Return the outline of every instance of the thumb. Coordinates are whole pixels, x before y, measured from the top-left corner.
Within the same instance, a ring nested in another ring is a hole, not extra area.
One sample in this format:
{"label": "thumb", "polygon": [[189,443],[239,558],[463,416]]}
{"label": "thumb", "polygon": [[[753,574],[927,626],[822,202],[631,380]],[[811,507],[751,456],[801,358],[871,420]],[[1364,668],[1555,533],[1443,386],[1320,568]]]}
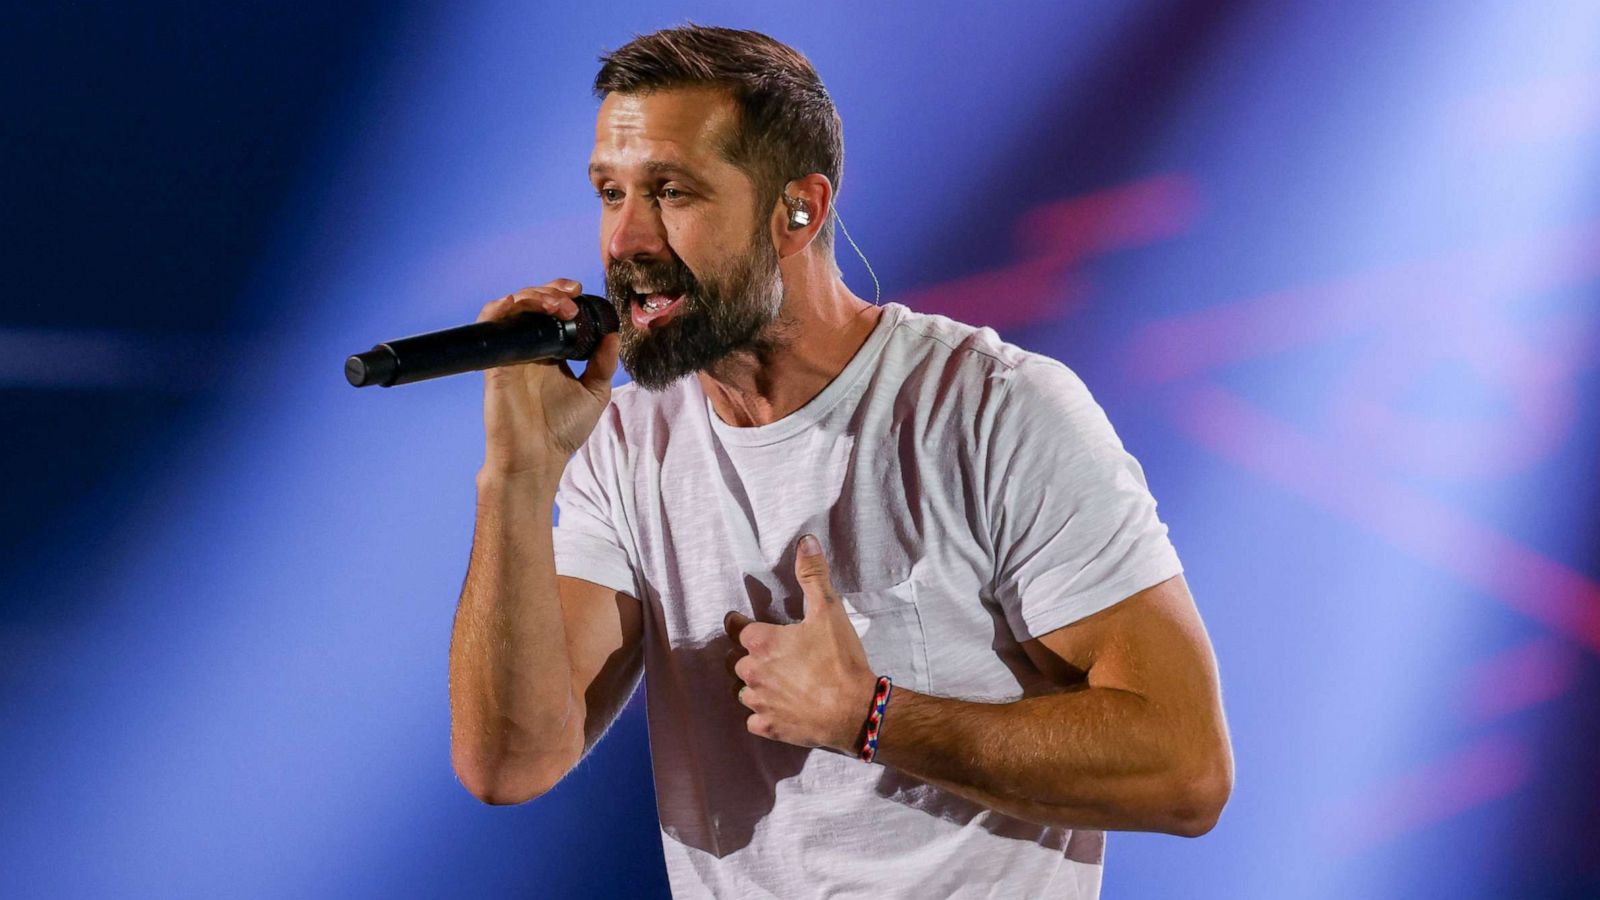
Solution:
{"label": "thumb", "polygon": [[832,586],[828,561],[819,541],[814,535],[807,534],[801,538],[797,548],[795,564],[795,573],[804,593],[804,617],[809,620],[815,616],[837,613],[842,605]]}
{"label": "thumb", "polygon": [[617,368],[620,343],[620,337],[614,332],[604,336],[586,364],[579,381],[591,394],[604,401],[609,399],[612,380]]}

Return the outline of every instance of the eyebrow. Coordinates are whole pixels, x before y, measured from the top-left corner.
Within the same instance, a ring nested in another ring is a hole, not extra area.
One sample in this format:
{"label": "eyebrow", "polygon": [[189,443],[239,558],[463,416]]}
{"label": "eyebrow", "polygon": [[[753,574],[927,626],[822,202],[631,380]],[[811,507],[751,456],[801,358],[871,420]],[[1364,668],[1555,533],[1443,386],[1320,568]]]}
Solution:
{"label": "eyebrow", "polygon": [[[697,178],[691,170],[679,163],[662,160],[648,160],[643,163],[643,167],[646,172],[653,175],[679,174],[692,178]],[[608,174],[611,170],[610,166],[599,162],[590,164],[588,172],[592,175],[599,175]]]}

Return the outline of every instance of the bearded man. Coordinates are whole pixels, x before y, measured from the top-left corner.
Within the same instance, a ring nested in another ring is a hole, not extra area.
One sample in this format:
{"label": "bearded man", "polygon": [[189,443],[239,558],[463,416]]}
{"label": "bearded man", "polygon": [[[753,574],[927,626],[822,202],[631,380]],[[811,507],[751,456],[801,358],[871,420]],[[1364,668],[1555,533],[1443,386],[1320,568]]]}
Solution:
{"label": "bearded man", "polygon": [[[1212,828],[1232,788],[1232,762],[1211,647],[1142,474],[1079,379],[1062,364],[1004,343],[991,331],[860,299],[844,285],[834,259],[834,204],[843,162],[840,120],[812,65],[795,50],[756,32],[689,26],[642,36],[603,58],[591,178],[601,205],[600,238],[609,294],[623,321],[577,378],[562,364],[511,365],[485,374],[486,445],[472,554],[454,626],[450,657],[453,765],[466,788],[489,804],[520,803],[548,791],[595,745],[646,672],[650,738],[666,867],[675,895],[1097,897],[1105,830],[1151,830],[1196,837]],[[560,279],[489,303],[480,320],[535,310],[570,319],[580,285]],[[611,391],[619,355],[635,383]]]}

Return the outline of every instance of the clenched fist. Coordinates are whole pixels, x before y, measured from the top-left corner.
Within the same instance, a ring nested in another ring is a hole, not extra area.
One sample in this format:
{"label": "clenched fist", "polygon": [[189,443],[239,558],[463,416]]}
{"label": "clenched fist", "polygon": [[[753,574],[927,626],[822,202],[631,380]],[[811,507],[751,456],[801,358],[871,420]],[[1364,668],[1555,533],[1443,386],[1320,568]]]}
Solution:
{"label": "clenched fist", "polygon": [[[612,378],[617,366],[619,342],[616,334],[607,334],[580,375],[575,377],[565,361],[547,360],[499,367],[486,370],[484,407],[486,438],[485,470],[502,475],[533,473],[554,484],[569,458],[588,437],[610,399]],[[560,278],[541,287],[528,287],[483,306],[478,322],[502,318],[524,312],[542,312],[567,321],[579,314],[574,299],[582,290],[579,282]]]}

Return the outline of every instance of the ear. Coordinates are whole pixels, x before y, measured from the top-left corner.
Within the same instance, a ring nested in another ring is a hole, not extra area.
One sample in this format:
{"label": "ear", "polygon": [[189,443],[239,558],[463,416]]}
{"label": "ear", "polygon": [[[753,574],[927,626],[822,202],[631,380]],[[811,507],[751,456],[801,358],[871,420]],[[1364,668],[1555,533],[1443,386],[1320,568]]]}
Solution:
{"label": "ear", "polygon": [[[788,182],[774,201],[770,223],[771,236],[780,260],[807,249],[820,232],[831,213],[833,186],[825,175],[814,173]],[[798,227],[791,227],[791,214],[797,206],[809,215],[809,222]]]}

